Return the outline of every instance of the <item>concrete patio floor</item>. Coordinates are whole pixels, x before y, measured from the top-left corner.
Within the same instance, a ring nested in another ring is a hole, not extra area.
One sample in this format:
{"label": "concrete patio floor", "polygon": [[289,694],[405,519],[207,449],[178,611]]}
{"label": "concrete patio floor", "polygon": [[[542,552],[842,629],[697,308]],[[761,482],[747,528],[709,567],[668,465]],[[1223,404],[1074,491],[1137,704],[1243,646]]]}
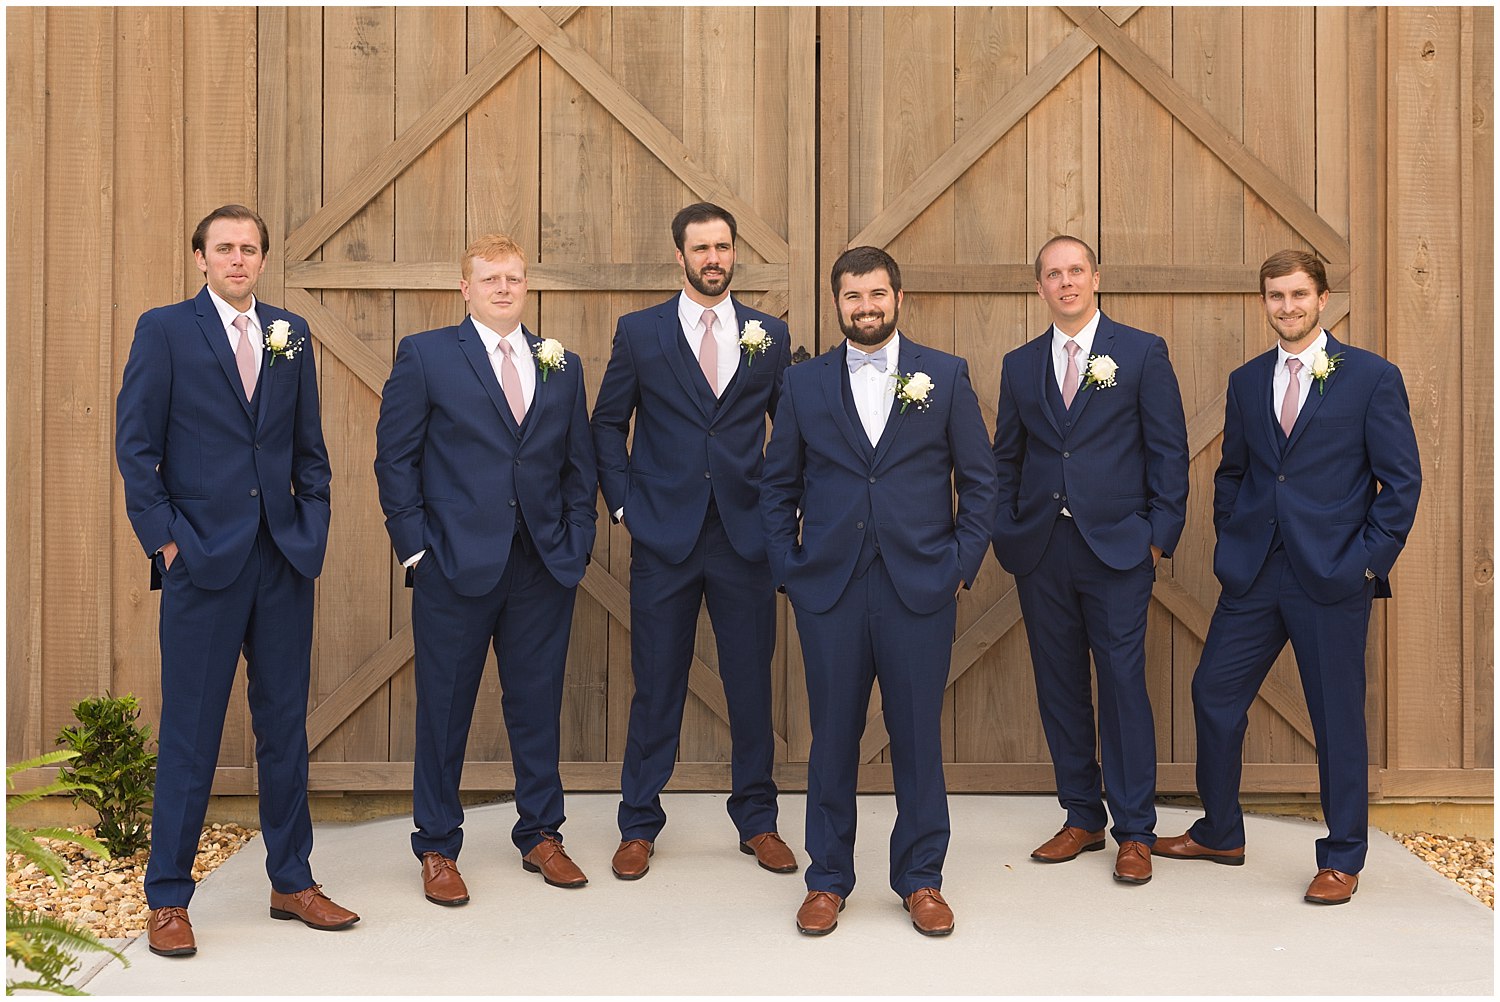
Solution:
{"label": "concrete patio floor", "polygon": [[[887,838],[896,810],[891,796],[860,797],[859,882],[834,933],[817,939],[798,934],[793,918],[804,893],[802,874],[769,874],[740,852],[720,794],[674,794],[664,797],[669,818],[647,877],[631,883],[614,879],[608,865],[617,841],[614,794],[569,795],[566,845],[592,882],[580,890],[560,890],[523,871],[508,838],[515,812],[508,803],[469,810],[461,867],[473,900],[467,906],[443,909],[425,901],[409,846],[410,818],[318,826],[312,863],[328,895],[364,916],[352,929],[330,934],[268,917],[263,843],[257,839],[202,882],[190,908],[200,953],[189,960],[150,955],[143,935],[127,947],[130,969],[111,961],[84,985],[98,995],[963,995],[1493,995],[1494,913],[1374,829],[1369,860],[1354,901],[1340,907],[1308,906],[1300,897],[1314,872],[1313,847],[1322,825],[1294,819],[1247,817],[1248,861],[1240,867],[1156,859],[1154,880],[1140,887],[1112,881],[1113,846],[1060,866],[1034,863],[1028,853],[1060,824],[1060,810],[1050,796],[956,795],[950,798],[954,834],[942,890],[956,912],[956,932],[945,939],[919,936],[887,883]],[[803,796],[781,799],[781,830],[802,861]],[[1160,807],[1158,833],[1179,834],[1197,815],[1192,810]]]}

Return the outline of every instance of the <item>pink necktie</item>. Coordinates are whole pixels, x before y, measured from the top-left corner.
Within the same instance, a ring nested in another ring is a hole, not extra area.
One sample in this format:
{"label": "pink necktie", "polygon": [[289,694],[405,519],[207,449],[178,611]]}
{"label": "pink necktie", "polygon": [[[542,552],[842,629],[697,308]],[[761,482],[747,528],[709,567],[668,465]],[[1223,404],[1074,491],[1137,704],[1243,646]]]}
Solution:
{"label": "pink necktie", "polygon": [[526,411],[525,402],[518,371],[512,357],[512,346],[507,340],[501,339],[498,345],[502,355],[501,376],[501,383],[503,391],[517,425],[522,424]]}
{"label": "pink necktie", "polygon": [[253,351],[249,343],[249,319],[247,315],[241,314],[235,317],[233,324],[240,334],[235,354],[238,371],[242,382],[247,401],[252,399],[258,376]]}
{"label": "pink necktie", "polygon": [[1070,339],[1065,342],[1064,348],[1067,354],[1067,360],[1061,389],[1062,397],[1065,407],[1070,407],[1076,395],[1080,380],[1077,358],[1081,348],[1074,340]]}
{"label": "pink necktie", "polygon": [[1286,363],[1289,375],[1288,387],[1282,401],[1280,416],[1280,424],[1285,435],[1289,438],[1298,416],[1298,406],[1300,395],[1300,390],[1298,374],[1303,365],[1301,361],[1295,358],[1288,358]]}
{"label": "pink necktie", "polygon": [[705,310],[701,317],[704,331],[700,347],[699,358],[700,366],[712,392],[717,396],[718,347],[714,333],[716,314],[711,310]]}

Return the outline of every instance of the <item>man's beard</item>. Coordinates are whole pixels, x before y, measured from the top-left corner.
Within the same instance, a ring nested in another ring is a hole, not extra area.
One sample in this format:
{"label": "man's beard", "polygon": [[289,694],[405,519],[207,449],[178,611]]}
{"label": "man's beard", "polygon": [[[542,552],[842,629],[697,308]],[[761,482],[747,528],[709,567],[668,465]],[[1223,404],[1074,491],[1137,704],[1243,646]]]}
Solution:
{"label": "man's beard", "polygon": [[690,286],[701,294],[708,297],[717,297],[721,295],[728,289],[733,273],[733,266],[726,269],[720,269],[723,275],[715,274],[705,279],[702,270],[696,272],[689,268],[684,268],[687,281]]}
{"label": "man's beard", "polygon": [[887,321],[868,331],[863,330],[851,321],[847,323],[842,314],[838,315],[840,327],[847,340],[860,345],[878,345],[890,338],[897,328],[899,308],[893,308],[892,313]]}
{"label": "man's beard", "polygon": [[1320,314],[1315,314],[1303,322],[1307,324],[1305,328],[1291,336],[1279,326],[1273,325],[1280,339],[1284,344],[1295,345],[1310,343],[1309,339],[1315,337],[1321,329],[1320,322],[1321,318]]}

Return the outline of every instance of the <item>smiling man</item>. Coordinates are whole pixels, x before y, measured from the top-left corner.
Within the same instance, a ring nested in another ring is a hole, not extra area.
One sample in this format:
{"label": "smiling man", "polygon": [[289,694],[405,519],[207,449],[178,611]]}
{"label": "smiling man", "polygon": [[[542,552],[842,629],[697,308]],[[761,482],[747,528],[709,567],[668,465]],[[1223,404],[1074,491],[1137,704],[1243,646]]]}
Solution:
{"label": "smiling man", "polygon": [[919,933],[938,937],[954,931],[954,914],[940,891],[950,831],[942,757],[941,720],[960,589],[971,586],[984,557],[994,513],[995,478],[988,437],[964,359],[919,344],[897,328],[903,296],[898,263],[878,247],[848,249],[833,265],[831,283],[844,340],[825,354],[791,369],[766,457],[761,507],[772,572],[794,608],[804,657],[812,738],[808,766],[806,895],[795,919],[800,932],[814,937],[831,933],[853,887],[859,753],[873,684],[879,679],[898,812],[890,840],[889,881]]}
{"label": "smiling man", "polygon": [[[1142,885],[1151,879],[1150,847],[1155,838],[1155,734],[1145,675],[1145,632],[1156,561],[1170,555],[1184,529],[1189,460],[1181,397],[1162,338],[1115,322],[1097,308],[1100,277],[1093,249],[1075,237],[1058,235],[1043,245],[1035,260],[1036,289],[1053,319],[1048,331],[1004,356],[993,449],[1000,485],[993,548],[1002,566],[1015,576],[1034,670],[1039,707],[1065,821],[1058,833],[1031,854],[1040,863],[1062,863],[1105,846],[1106,796],[1118,849],[1113,878]],[[1099,707],[1097,727],[1091,694],[1090,653],[1097,676]]]}
{"label": "smiling man", "polygon": [[774,418],[789,357],[787,326],[780,320],[748,307],[729,294],[736,258],[734,217],[720,206],[700,202],[680,210],[670,224],[684,288],[665,303],[620,317],[592,418],[601,490],[609,511],[630,533],[631,656],[634,685],[621,778],[620,842],[611,869],[622,881],[644,877],[666,818],[660,796],[675,767],[700,607],[705,603],[713,626],[729,718],[731,746],[731,793],[726,806],[738,834],[738,848],[772,873],[795,872],[796,858],[777,832],[777,789],[772,777],[774,749],[770,664],[775,645],[775,600],[757,508],[767,416]]}
{"label": "smiling man", "polygon": [[312,878],[306,728],[315,579],[322,569],[330,516],[330,469],[321,428],[317,379],[306,320],[254,298],[268,248],[268,227],[249,207],[227,204],[201,220],[190,243],[206,284],[194,299],[146,312],[138,322],[116,405],[116,449],[130,524],[151,560],[152,589],[160,589],[161,704],[151,852],[144,883],[149,906],[148,947],[159,956],[192,956],[197,948],[187,909],[195,887],[192,870],[220,748],[223,723],[241,652],[245,657],[259,781],[259,810],[271,886],[270,915],[327,931],[352,926],[360,916],[329,901]]}
{"label": "smiling man", "polygon": [[1182,836],[1158,839],[1152,851],[1158,856],[1239,865],[1245,862],[1245,832],[1238,798],[1248,710],[1273,663],[1290,640],[1303,684],[1316,744],[1322,810],[1329,834],[1315,843],[1317,871],[1303,897],[1309,904],[1346,904],[1356,891],[1367,852],[1368,813],[1365,650],[1372,599],[1391,595],[1388,577],[1414,522],[1421,484],[1420,460],[1400,369],[1377,355],[1336,341],[1320,322],[1330,292],[1324,267],[1312,254],[1289,250],[1272,255],[1260,268],[1261,299],[1278,345],[1230,373],[1221,461],[1215,477],[1214,520],[1217,538],[1213,568],[1222,588],[1192,685],[1197,741],[1197,786],[1206,814]]}
{"label": "smiling man", "polygon": [[563,790],[559,772],[560,722],[566,657],[575,597],[595,536],[595,467],[580,359],[557,342],[541,340],[520,322],[527,300],[527,267],[521,247],[502,234],[475,239],[462,256],[460,289],[470,315],[458,325],[406,336],[401,342],[382,397],[374,468],[389,535],[413,589],[412,610],[417,700],[411,843],[427,900],[446,907],[465,904],[470,894],[455,863],[463,844],[460,781],[469,731],[487,651],[494,648],[502,692],[501,703],[515,775],[516,822],[511,835],[524,867],[554,887],[581,888],[588,880],[562,847]]}

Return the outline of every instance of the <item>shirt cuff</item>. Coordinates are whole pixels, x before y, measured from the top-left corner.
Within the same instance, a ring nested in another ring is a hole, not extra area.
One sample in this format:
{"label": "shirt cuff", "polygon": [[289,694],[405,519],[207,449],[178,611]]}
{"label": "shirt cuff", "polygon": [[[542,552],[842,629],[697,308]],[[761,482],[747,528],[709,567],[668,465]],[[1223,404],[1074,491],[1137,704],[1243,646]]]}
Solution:
{"label": "shirt cuff", "polygon": [[402,563],[404,568],[413,568],[424,556],[427,550],[423,549],[418,551]]}

